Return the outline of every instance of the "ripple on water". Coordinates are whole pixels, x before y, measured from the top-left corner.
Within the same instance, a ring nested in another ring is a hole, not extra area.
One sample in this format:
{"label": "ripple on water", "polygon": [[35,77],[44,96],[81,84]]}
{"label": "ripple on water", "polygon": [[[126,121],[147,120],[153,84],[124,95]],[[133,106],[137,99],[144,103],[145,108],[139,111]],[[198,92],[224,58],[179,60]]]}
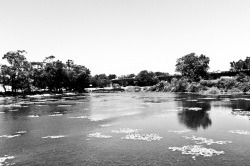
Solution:
{"label": "ripple on water", "polygon": [[28,132],[26,131],[18,131],[14,133],[18,134],[23,134]]}
{"label": "ripple on water", "polygon": [[45,139],[47,138],[56,139],[66,137],[63,135],[57,135],[55,136],[46,136],[41,138]]}
{"label": "ripple on water", "polygon": [[38,118],[40,116],[36,115],[30,115],[27,117],[32,118]]}
{"label": "ripple on water", "polygon": [[245,130],[230,130],[232,131],[228,131],[228,132],[236,134],[245,135],[250,135],[250,132]]}
{"label": "ripple on water", "polygon": [[179,134],[190,132],[192,131],[190,130],[174,130],[176,131],[172,130],[167,131],[170,132],[171,132]]}
{"label": "ripple on water", "polygon": [[12,138],[22,136],[19,134],[15,134],[13,135],[1,135],[0,138],[9,138],[7,139]]}
{"label": "ripple on water", "polygon": [[134,134],[130,133],[132,134],[126,135],[126,136],[121,138],[121,139],[134,140],[150,141],[158,141],[164,137],[162,137],[156,134],[136,134],[132,133]]}
{"label": "ripple on water", "polygon": [[199,111],[203,109],[199,107],[178,107],[179,110],[183,110],[194,111]]}
{"label": "ripple on water", "polygon": [[115,133],[127,133],[125,134],[132,133],[138,133],[138,132],[143,130],[141,129],[135,129],[125,128],[121,128],[118,130],[113,130],[110,132]]}
{"label": "ripple on water", "polygon": [[172,150],[173,151],[181,151],[183,155],[184,154],[185,154],[189,155],[187,154],[193,155],[192,157],[195,161],[196,159],[196,157],[199,156],[207,157],[211,157],[215,155],[219,155],[224,154],[224,151],[217,151],[213,149],[209,148],[206,148],[201,145],[185,145],[187,146],[179,147],[169,147],[168,149]]}
{"label": "ripple on water", "polygon": [[103,135],[99,132],[97,132],[95,133],[89,134],[88,137],[102,138],[110,138],[113,136],[107,135]]}
{"label": "ripple on water", "polygon": [[53,114],[51,115],[47,115],[50,116],[62,116],[64,114]]}
{"label": "ripple on water", "polygon": [[68,107],[72,105],[70,105],[58,105],[58,107]]}
{"label": "ripple on water", "polygon": [[201,137],[191,136],[193,137],[184,136],[183,137],[187,139],[194,140],[196,144],[205,144],[209,145],[214,144],[222,144],[233,143],[230,141],[215,141],[212,139],[208,139]]}
{"label": "ripple on water", "polygon": [[14,159],[14,156],[12,156],[4,155],[4,157],[0,157],[0,166],[5,165],[9,165],[6,161],[6,160],[13,159]]}
{"label": "ripple on water", "polygon": [[98,126],[102,127],[108,127],[114,125],[112,124],[103,124]]}
{"label": "ripple on water", "polygon": [[12,109],[8,111],[12,112],[17,112],[19,110],[17,109]]}

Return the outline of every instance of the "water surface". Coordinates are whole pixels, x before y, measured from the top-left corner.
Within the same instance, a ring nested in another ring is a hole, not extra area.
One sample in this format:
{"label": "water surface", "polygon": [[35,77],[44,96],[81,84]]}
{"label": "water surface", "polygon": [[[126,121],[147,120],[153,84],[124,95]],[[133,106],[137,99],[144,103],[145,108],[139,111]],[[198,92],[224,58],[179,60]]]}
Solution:
{"label": "water surface", "polygon": [[234,96],[215,96],[217,97],[175,93],[131,93],[97,94],[92,93],[84,96],[63,96],[20,99],[0,99],[0,165],[14,164],[21,165],[142,165],[248,165],[250,149],[249,143],[250,133],[249,125],[250,109],[250,97],[246,95]]}

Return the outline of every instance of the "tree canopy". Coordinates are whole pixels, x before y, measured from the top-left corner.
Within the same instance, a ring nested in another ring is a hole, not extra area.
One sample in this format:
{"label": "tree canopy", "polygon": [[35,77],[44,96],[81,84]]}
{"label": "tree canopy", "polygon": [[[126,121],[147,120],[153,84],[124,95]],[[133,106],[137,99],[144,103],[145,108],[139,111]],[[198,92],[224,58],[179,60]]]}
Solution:
{"label": "tree canopy", "polygon": [[62,91],[63,88],[69,91],[82,91],[89,85],[90,71],[85,66],[74,64],[72,60],[69,60],[65,63],[59,60],[55,61],[55,57],[53,55],[45,58],[43,62],[28,62],[23,54],[27,52],[23,50],[19,50],[17,51],[11,51],[4,54],[3,59],[6,59],[9,65],[1,65],[1,70],[0,74],[1,82],[3,85],[5,91],[6,91],[5,86],[9,84],[12,88],[12,92],[15,93],[18,91],[20,91],[24,94],[34,91],[45,89],[49,90],[51,92],[57,92]]}
{"label": "tree canopy", "polygon": [[250,69],[250,57],[246,57],[246,58],[245,60],[241,60],[241,59],[235,62],[236,61],[230,62],[230,70],[233,71],[238,71],[243,70]]}
{"label": "tree canopy", "polygon": [[201,79],[199,78],[203,78],[207,76],[207,72],[209,68],[209,64],[210,60],[209,58],[202,54],[199,56],[194,53],[190,53],[190,54],[184,56],[178,59],[177,60],[176,67],[176,71],[181,73],[183,77],[184,76],[193,81],[197,81]]}
{"label": "tree canopy", "polygon": [[155,74],[156,73],[149,71],[149,72],[146,70],[144,70],[140,72],[135,78],[136,85],[141,86],[151,86],[156,84],[160,81],[159,80]]}

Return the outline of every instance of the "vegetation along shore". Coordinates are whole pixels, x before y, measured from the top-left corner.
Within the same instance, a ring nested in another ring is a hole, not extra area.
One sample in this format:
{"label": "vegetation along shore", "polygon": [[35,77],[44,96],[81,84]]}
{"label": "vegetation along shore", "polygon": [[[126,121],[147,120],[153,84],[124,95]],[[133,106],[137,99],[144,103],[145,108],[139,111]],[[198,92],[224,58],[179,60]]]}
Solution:
{"label": "vegetation along shore", "polygon": [[144,91],[151,92],[187,92],[207,94],[236,93],[246,93],[250,91],[250,57],[245,57],[247,59],[230,62],[230,68],[226,75],[223,77],[218,76],[219,74],[208,72],[210,59],[206,56],[202,54],[198,55],[191,53],[177,59],[175,67],[178,74],[174,75],[170,75],[166,72],[155,72],[144,70],[138,73],[137,75],[133,74],[123,75],[118,77],[114,74],[99,74],[92,76],[90,71],[86,66],[75,64],[73,60],[68,60],[64,63],[59,60],[55,60],[55,56],[52,55],[47,57],[41,62],[29,62],[25,56],[26,50],[18,50],[16,51],[10,51],[3,55],[2,59],[6,60],[8,64],[1,64],[0,78],[0,82],[3,88],[2,95],[22,95],[24,96],[33,94],[74,92],[79,93],[91,91],[94,92],[123,92],[121,91],[132,92]]}

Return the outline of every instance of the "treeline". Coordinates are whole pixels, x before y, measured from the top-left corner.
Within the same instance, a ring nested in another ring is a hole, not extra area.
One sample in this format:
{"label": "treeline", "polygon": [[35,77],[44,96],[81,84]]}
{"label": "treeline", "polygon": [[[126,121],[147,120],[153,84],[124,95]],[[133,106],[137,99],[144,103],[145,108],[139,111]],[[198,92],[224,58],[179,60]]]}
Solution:
{"label": "treeline", "polygon": [[111,74],[107,76],[106,74],[99,74],[91,77],[90,79],[90,83],[92,86],[93,87],[98,87],[102,88],[107,86],[111,84],[112,79],[126,79],[133,78],[134,80],[134,81],[130,83],[125,85],[126,86],[130,85],[141,86],[152,86],[160,82],[159,78],[157,77],[162,76],[166,76],[170,75],[168,73],[160,72],[155,72],[144,70],[143,70],[136,75],[134,74],[122,75],[117,77],[115,74]]}
{"label": "treeline", "polygon": [[11,85],[12,94],[20,93],[24,95],[32,93],[36,93],[44,91],[49,92],[60,93],[64,91],[69,91],[83,92],[85,88],[90,87],[98,87],[102,88],[110,85],[112,80],[117,78],[121,79],[128,78],[136,78],[132,85],[143,86],[151,86],[157,84],[159,81],[158,76],[166,76],[170,74],[162,72],[153,72],[145,70],[141,71],[138,75],[133,74],[123,75],[118,77],[114,74],[99,74],[92,76],[90,70],[84,66],[76,64],[71,60],[67,60],[65,63],[59,60],[55,60],[55,58],[53,55],[46,57],[43,61],[31,62],[28,61],[25,56],[26,50],[18,50],[16,51],[10,51],[3,55],[2,59],[6,60],[8,64],[6,65],[1,64],[0,77],[0,81],[6,94],[6,87]]}
{"label": "treeline", "polygon": [[223,92],[235,93],[244,92],[250,92],[250,76],[240,71],[250,70],[250,57],[248,57],[244,60],[240,60],[235,62],[230,62],[230,67],[231,65],[230,71],[238,71],[239,73],[234,77],[222,78],[213,80],[209,78],[208,72],[210,59],[204,55],[199,56],[194,53],[192,53],[177,59],[176,66],[176,71],[181,73],[181,78],[177,79],[178,78],[173,78],[170,82],[162,81],[155,85],[151,87],[148,91],[153,91],[176,92],[199,92],[207,94],[217,94]]}
{"label": "treeline", "polygon": [[8,65],[1,65],[1,70],[0,79],[3,86],[5,93],[7,84],[12,87],[12,94],[16,94],[18,92],[24,94],[24,95],[33,92],[37,92],[41,90],[45,91],[54,92],[62,92],[63,88],[67,91],[76,91],[80,92],[84,91],[84,88],[88,86],[90,78],[90,70],[84,66],[75,64],[72,60],[69,60],[65,63],[59,60],[55,61],[55,57],[53,56],[46,57],[42,62],[29,62],[23,54],[27,52],[23,50],[16,51],[11,51],[7,53],[1,58],[8,61]]}

